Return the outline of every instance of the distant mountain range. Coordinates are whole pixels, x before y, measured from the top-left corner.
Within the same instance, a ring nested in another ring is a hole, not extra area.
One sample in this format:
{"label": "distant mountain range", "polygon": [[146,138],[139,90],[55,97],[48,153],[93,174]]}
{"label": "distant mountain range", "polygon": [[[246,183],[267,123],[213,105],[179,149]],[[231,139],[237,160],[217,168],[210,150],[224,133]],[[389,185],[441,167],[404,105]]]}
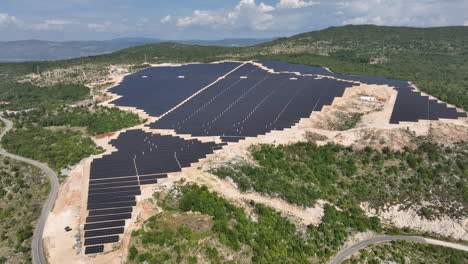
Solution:
{"label": "distant mountain range", "polygon": [[212,40],[167,40],[147,38],[121,38],[117,39],[102,41],[71,41],[61,42],[34,40],[11,41],[5,42],[0,42],[0,62],[42,61],[47,60],[58,60],[67,59],[104,54],[135,46],[166,42],[174,42],[184,44],[208,46],[237,47],[242,47],[255,45],[273,40],[274,39],[234,39]]}

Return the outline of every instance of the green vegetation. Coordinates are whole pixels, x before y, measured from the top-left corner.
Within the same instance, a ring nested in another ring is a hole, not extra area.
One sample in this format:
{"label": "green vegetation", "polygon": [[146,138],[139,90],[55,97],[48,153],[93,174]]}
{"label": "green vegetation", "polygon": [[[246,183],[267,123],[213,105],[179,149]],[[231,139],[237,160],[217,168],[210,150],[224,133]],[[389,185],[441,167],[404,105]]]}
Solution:
{"label": "green vegetation", "polygon": [[70,165],[76,164],[80,160],[93,154],[100,154],[103,150],[97,147],[91,139],[85,136],[79,131],[66,130],[60,131],[52,131],[39,127],[29,127],[14,130],[6,134],[2,140],[2,146],[8,151],[19,155],[46,163],[52,168],[57,171]]}
{"label": "green vegetation", "polygon": [[326,136],[316,133],[308,131],[304,135],[307,140],[308,141],[313,142],[320,141],[324,141],[328,139]]}
{"label": "green vegetation", "polygon": [[11,109],[19,110],[33,108],[42,105],[49,105],[65,103],[69,103],[83,99],[89,94],[89,88],[83,85],[67,84],[58,84],[46,87],[39,87],[30,83],[22,83],[10,81],[4,82],[0,81],[0,100],[11,102],[12,104],[4,106],[1,106],[0,110]]}
{"label": "green vegetation", "polygon": [[0,157],[0,263],[31,263],[31,239],[35,223],[41,212],[42,203],[47,195],[49,190],[49,185],[45,176],[40,170],[27,164],[3,157]]}
{"label": "green vegetation", "polygon": [[355,127],[356,125],[361,119],[363,115],[362,113],[349,113],[337,111],[335,114],[335,120],[332,121],[328,123],[328,127],[330,130],[334,130],[343,131],[351,129]]}
{"label": "green vegetation", "polygon": [[97,135],[108,132],[115,131],[128,127],[132,127],[145,122],[145,120],[141,120],[137,114],[130,112],[121,110],[117,108],[111,108],[99,106],[90,108],[70,107],[63,107],[51,109],[41,108],[31,111],[26,114],[14,116],[15,120],[19,127],[30,126],[31,124],[35,124],[41,127],[61,126],[82,127],[86,127],[88,134],[93,135]]}
{"label": "green vegetation", "polygon": [[386,243],[376,244],[360,250],[360,255],[351,258],[345,261],[346,264],[358,264],[366,263],[370,264],[387,262],[385,263],[421,263],[460,264],[464,264],[468,262],[468,253],[460,250],[457,250],[440,246],[429,245],[403,241],[394,241]]}
{"label": "green vegetation", "polygon": [[468,162],[467,143],[461,143],[451,148],[447,148],[431,143],[426,139],[419,139],[419,147],[414,150],[405,147],[403,151],[392,151],[386,148],[381,152],[368,147],[361,150],[335,145],[318,146],[311,142],[277,146],[265,145],[252,146],[251,153],[258,166],[247,164],[231,167],[227,166],[216,169],[214,173],[223,178],[230,177],[234,180],[242,191],[254,190],[272,196],[278,196],[292,203],[305,206],[313,206],[318,199],[328,200],[342,208],[357,209],[359,202],[368,202],[371,207],[378,209],[388,205],[401,205],[416,208],[423,217],[430,218],[446,215],[453,217],[467,216],[468,190],[467,166]]}
{"label": "green vegetation", "polygon": [[[205,248],[204,257],[215,263],[302,263],[325,262],[343,243],[348,235],[353,232],[369,230],[380,231],[378,218],[366,218],[360,209],[346,210],[339,210],[327,204],[322,222],[318,227],[309,226],[305,232],[298,231],[295,225],[290,222],[273,209],[260,204],[250,203],[255,217],[255,221],[247,217],[243,209],[234,206],[216,194],[208,191],[205,186],[187,185],[174,190],[164,198],[160,204],[164,209],[179,212],[184,215],[190,212],[198,212],[205,216],[209,216],[212,222],[210,229],[206,228],[201,232],[196,232],[186,225],[175,227],[171,230],[161,221],[165,213],[149,218],[144,228],[133,233],[135,249],[131,250],[131,261],[138,263],[145,261],[149,263],[177,263],[181,260],[186,259],[186,263],[191,263],[187,259],[195,257],[194,252],[199,252],[193,248]],[[216,241],[241,255],[232,261],[226,261],[217,249],[202,243],[200,237],[214,237]],[[159,245],[159,250],[153,250],[155,245]],[[177,256],[173,256],[173,252],[177,252]],[[161,247],[165,247],[163,252]]]}

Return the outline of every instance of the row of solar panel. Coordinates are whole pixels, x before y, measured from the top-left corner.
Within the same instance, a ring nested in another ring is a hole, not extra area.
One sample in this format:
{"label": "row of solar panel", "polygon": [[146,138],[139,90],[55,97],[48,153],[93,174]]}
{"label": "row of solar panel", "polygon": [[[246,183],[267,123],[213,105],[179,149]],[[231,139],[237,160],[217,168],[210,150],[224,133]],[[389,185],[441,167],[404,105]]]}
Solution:
{"label": "row of solar panel", "polygon": [[124,233],[124,228],[122,227],[116,227],[118,228],[101,229],[89,231],[85,231],[84,237],[86,238],[91,237],[95,237],[111,235],[122,234]]}
{"label": "row of solar panel", "polygon": [[122,207],[124,208],[119,208],[100,210],[94,210],[89,212],[89,216],[110,215],[112,214],[127,213],[131,213],[133,209],[131,208],[133,207]]}
{"label": "row of solar panel", "polygon": [[91,254],[102,253],[104,249],[104,245],[100,245],[96,246],[90,246],[85,248],[85,254]]}
{"label": "row of solar panel", "polygon": [[132,215],[131,213],[124,213],[120,214],[107,215],[97,216],[91,216],[87,217],[86,221],[87,223],[100,222],[111,221],[115,220],[119,220],[130,219]]}
{"label": "row of solar panel", "polygon": [[84,246],[95,245],[99,244],[114,243],[119,241],[119,236],[117,235],[112,235],[114,236],[101,237],[93,238],[89,238],[85,239]]}

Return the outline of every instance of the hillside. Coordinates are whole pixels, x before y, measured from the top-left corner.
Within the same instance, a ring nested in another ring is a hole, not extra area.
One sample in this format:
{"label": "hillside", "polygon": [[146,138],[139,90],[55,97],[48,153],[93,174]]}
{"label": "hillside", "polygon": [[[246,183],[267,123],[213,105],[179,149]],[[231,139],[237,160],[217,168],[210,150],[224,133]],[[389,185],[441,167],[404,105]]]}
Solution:
{"label": "hillside", "polygon": [[213,61],[223,59],[245,59],[266,58],[309,65],[326,66],[337,72],[347,74],[357,74],[379,76],[413,81],[421,90],[464,109],[468,109],[468,96],[466,92],[468,85],[468,27],[418,28],[396,27],[368,26],[354,26],[332,27],[324,30],[311,32],[276,40],[255,46],[242,48],[233,48],[166,43],[152,44],[128,48],[114,53],[64,61],[44,62],[10,63],[0,64],[0,86],[2,79],[16,77],[35,72],[43,72],[53,69],[84,65],[135,64],[148,63],[199,61]]}
{"label": "hillside", "polygon": [[[30,40],[12,41],[0,42],[0,49],[2,52],[0,55],[0,62],[44,61],[51,60],[61,60],[89,56],[104,54],[114,52],[122,49],[141,45],[167,42],[168,40],[145,38],[120,38],[118,39],[99,41],[68,41],[62,42],[52,41]],[[170,40],[174,42],[193,45],[239,47],[250,46],[269,41],[273,39],[224,39],[222,40]]]}

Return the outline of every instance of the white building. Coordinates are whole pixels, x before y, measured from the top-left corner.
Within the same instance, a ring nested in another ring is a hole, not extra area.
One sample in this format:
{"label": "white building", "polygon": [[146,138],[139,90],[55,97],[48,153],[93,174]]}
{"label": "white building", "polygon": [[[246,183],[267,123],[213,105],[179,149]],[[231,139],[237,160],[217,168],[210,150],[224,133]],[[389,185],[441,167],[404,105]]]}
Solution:
{"label": "white building", "polygon": [[376,98],[374,97],[366,96],[362,96],[359,98],[363,101],[376,101]]}

